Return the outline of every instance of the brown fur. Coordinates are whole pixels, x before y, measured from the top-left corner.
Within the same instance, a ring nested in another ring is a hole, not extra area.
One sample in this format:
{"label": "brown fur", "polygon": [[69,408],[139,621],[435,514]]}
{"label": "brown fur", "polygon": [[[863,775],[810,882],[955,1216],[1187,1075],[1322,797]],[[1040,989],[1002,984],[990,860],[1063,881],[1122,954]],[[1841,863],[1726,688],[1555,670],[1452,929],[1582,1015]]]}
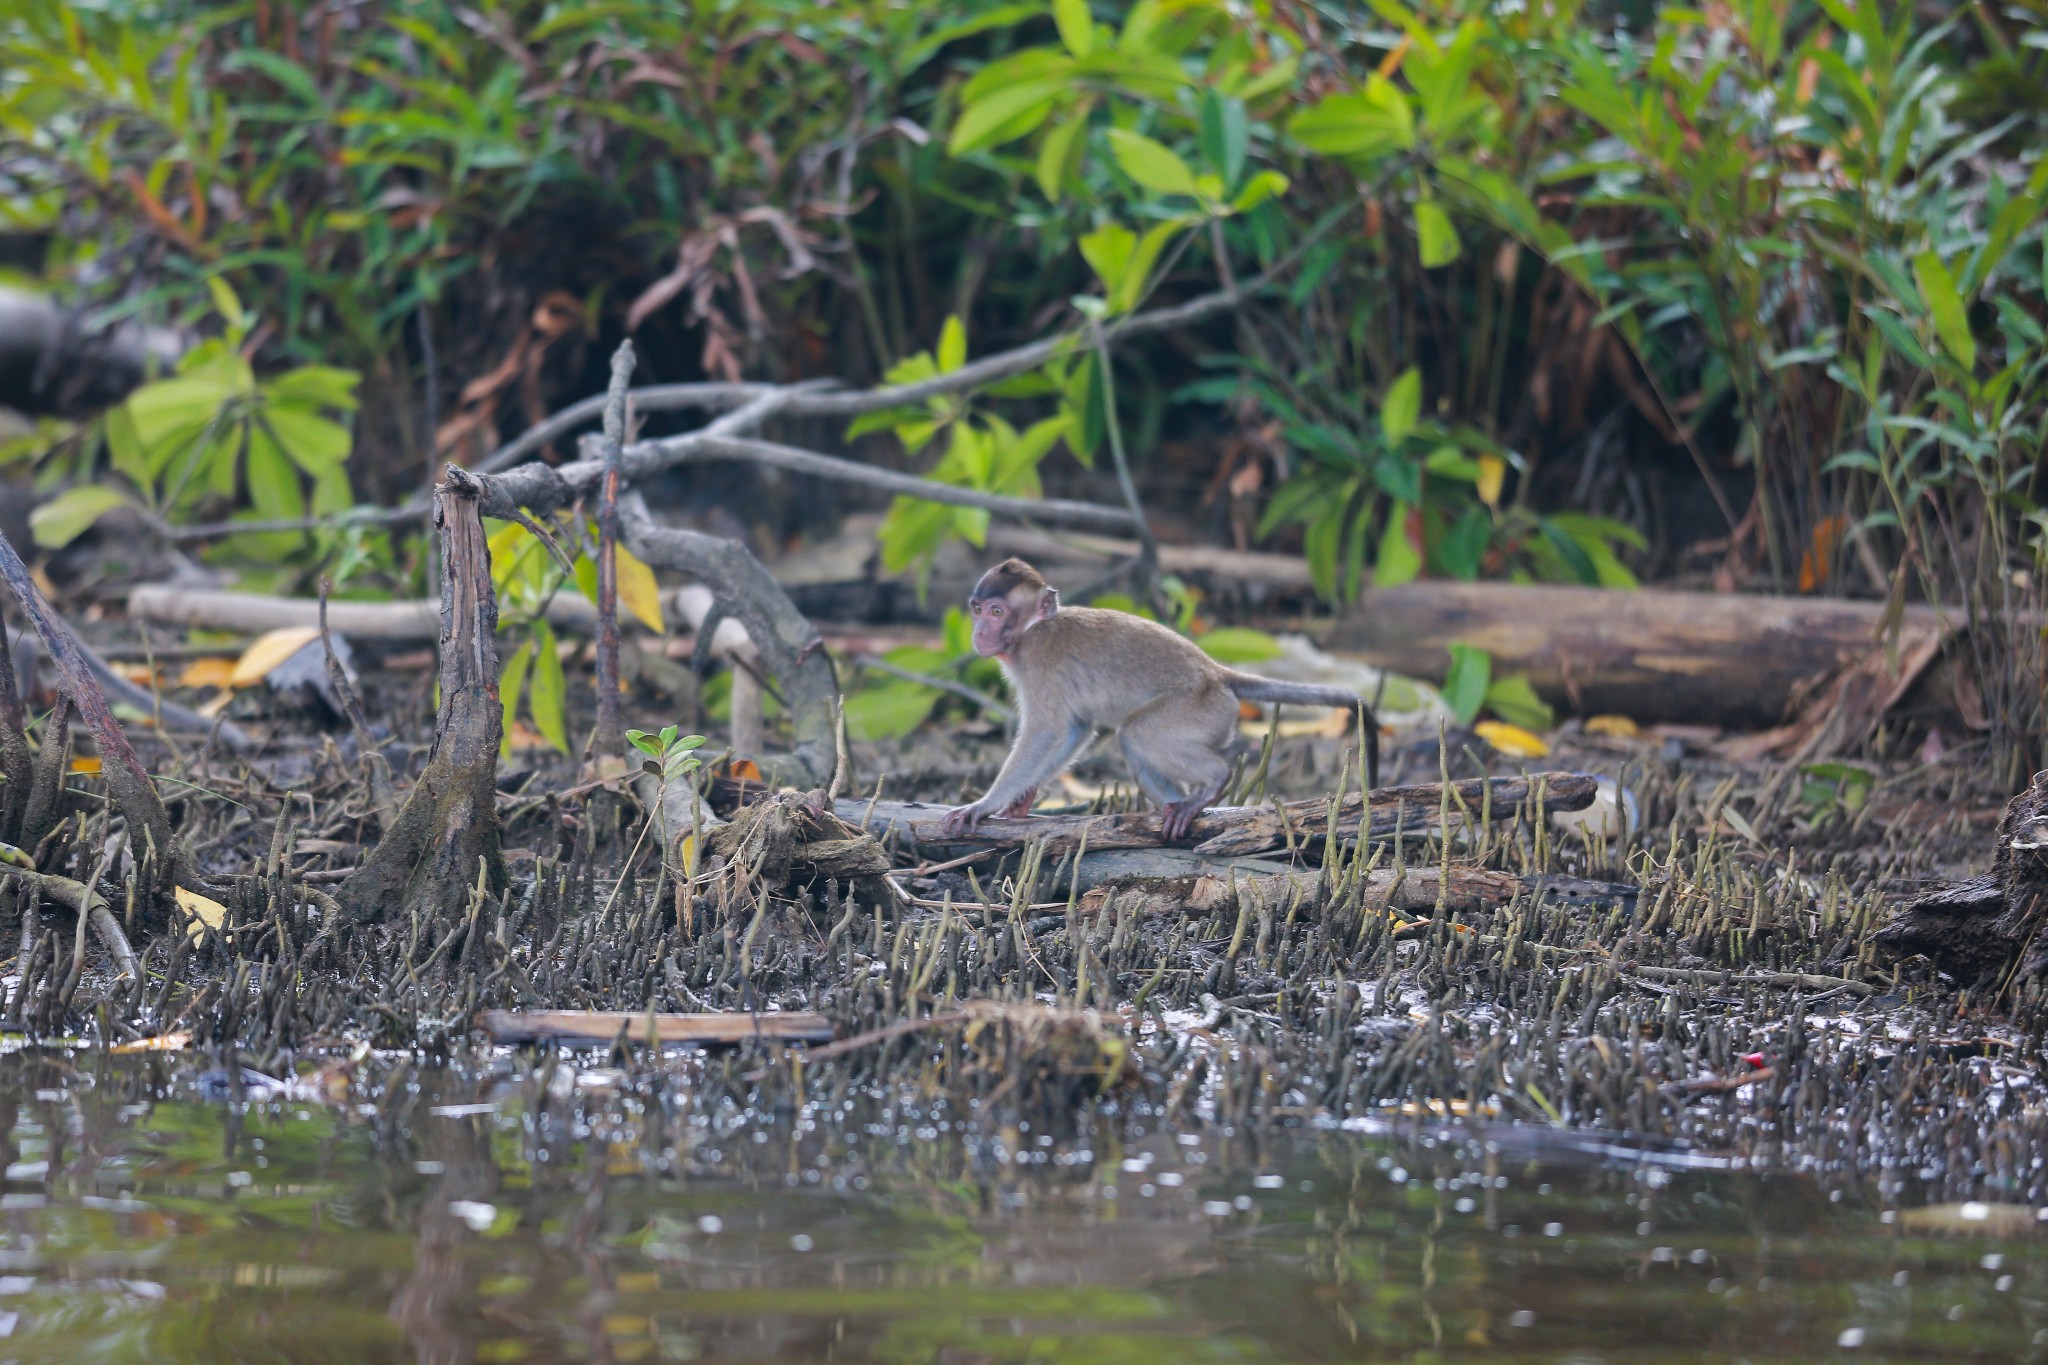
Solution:
{"label": "brown fur", "polygon": [[1177,840],[1228,780],[1241,699],[1357,708],[1365,719],[1369,784],[1377,781],[1377,724],[1365,702],[1342,689],[1272,681],[1227,668],[1167,627],[1127,613],[1059,605],[1057,594],[1031,565],[1013,557],[985,573],[969,598],[976,651],[1001,660],[1012,683],[1019,715],[1017,739],[989,791],[979,801],[948,813],[945,823],[950,832],[969,832],[988,814],[1025,812],[1038,787],[1061,772],[1099,728],[1114,730],[1139,786],[1165,810],[1164,837]]}

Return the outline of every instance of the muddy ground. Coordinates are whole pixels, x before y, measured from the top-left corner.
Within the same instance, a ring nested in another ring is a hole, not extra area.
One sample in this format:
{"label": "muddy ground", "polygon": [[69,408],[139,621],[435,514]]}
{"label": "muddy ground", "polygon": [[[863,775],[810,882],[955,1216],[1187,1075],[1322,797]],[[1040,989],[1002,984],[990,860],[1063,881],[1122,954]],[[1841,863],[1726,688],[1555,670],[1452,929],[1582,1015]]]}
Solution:
{"label": "muddy ground", "polygon": [[[1165,1131],[1230,1135],[1452,1122],[1591,1132],[1773,1168],[1809,1168],[1926,1184],[1930,1198],[2048,1201],[2039,1047],[2047,1015],[2033,984],[1952,979],[1925,956],[1888,954],[1872,936],[1916,889],[1987,868],[2003,794],[1983,790],[1967,748],[1870,769],[1869,783],[1725,760],[1709,737],[1684,731],[1598,736],[1568,727],[1546,759],[1511,760],[1464,734],[1391,736],[1384,785],[1546,768],[1616,777],[1640,809],[1628,838],[1582,838],[1540,818],[1356,849],[1306,837],[1296,858],[1325,872],[1311,895],[1196,914],[1136,896],[1077,897],[1063,856],[1009,855],[935,872],[933,851],[890,847],[895,886],[701,851],[685,873],[664,862],[631,785],[588,788],[565,757],[521,750],[502,769],[500,800],[511,883],[447,916],[392,904],[379,918],[344,915],[330,893],[379,832],[355,735],[308,697],[241,691],[224,713],[265,740],[255,753],[130,725],[222,917],[215,925],[149,906],[128,851],[104,858],[114,834],[98,777],[74,770],[65,781],[65,816],[28,856],[41,873],[98,882],[142,957],[141,977],[117,976],[72,913],[17,876],[0,885],[0,941],[14,945],[1,1020],[9,1034],[89,1048],[181,1047],[225,1099],[290,1090],[352,1112],[388,1112],[424,1063],[446,1060],[482,1088],[537,1071],[536,1053],[497,1047],[472,1025],[479,1010],[812,1011],[826,1016],[840,1041],[826,1055],[755,1041],[724,1049],[650,1048],[626,1034],[597,1051],[639,1087],[633,1122],[705,1135],[828,1112],[842,1125],[959,1132],[986,1164],[1058,1162]],[[899,744],[855,746],[856,791],[946,802],[980,789],[1003,754],[999,731],[941,718]],[[418,650],[361,657],[366,710],[401,783],[422,764],[431,730],[432,667]],[[1516,873],[1531,888],[1498,905],[1392,913],[1364,892],[1366,869],[1441,867],[1448,859]],[[1279,739],[1263,781],[1275,796],[1327,795],[1356,767],[1342,739]],[[1100,809],[1128,800],[1113,748],[1100,747],[1077,767],[1077,788]],[[649,727],[692,715],[652,674],[637,683],[627,719]],[[726,779],[704,784],[720,815],[765,793]],[[134,635],[107,623],[94,636],[134,661]],[[674,1144],[649,1131],[636,1148],[657,1162]],[[1584,879],[1554,895],[1543,877]]]}

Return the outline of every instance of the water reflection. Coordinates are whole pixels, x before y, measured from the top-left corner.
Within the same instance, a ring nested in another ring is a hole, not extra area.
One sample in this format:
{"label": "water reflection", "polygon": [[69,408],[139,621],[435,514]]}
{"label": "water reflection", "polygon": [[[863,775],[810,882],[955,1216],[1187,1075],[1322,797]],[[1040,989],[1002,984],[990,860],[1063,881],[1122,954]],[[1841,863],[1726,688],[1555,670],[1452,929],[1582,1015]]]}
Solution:
{"label": "water reflection", "polygon": [[695,1102],[688,1061],[643,1077],[558,1065],[399,1069],[380,1101],[331,1103],[323,1086],[277,1093],[246,1077],[240,1102],[205,1098],[220,1086],[167,1058],[22,1053],[0,1060],[6,1187],[0,1198],[0,1360],[437,1362],[872,1359],[918,1362],[1233,1359],[1799,1361],[1826,1359],[2048,1360],[2048,1261],[2010,1210],[1910,1212],[1911,1189],[1552,1156],[1530,1139],[1299,1134],[1268,1142],[1156,1134],[1088,1149],[980,1127],[896,1096],[821,1099],[803,1110],[759,1116]]}

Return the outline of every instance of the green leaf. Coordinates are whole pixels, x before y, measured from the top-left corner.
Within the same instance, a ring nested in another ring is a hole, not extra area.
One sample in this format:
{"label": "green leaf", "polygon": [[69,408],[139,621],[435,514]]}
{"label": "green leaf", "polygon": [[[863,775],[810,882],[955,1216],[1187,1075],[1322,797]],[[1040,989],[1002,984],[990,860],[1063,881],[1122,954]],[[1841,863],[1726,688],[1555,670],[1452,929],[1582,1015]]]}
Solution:
{"label": "green leaf", "polygon": [[964,365],[967,355],[967,339],[965,326],[957,315],[949,315],[943,325],[936,353],[937,364],[941,374],[958,370]]}
{"label": "green leaf", "polygon": [[1246,213],[1264,203],[1285,193],[1290,185],[1288,178],[1277,171],[1265,170],[1251,177],[1231,202],[1232,211],[1239,214]]}
{"label": "green leaf", "polygon": [[310,475],[317,476],[326,469],[337,467],[344,463],[353,443],[348,429],[300,407],[269,403],[264,409],[261,420],[293,463]]}
{"label": "green leaf", "polygon": [[1283,652],[1279,642],[1268,633],[1248,628],[1225,627],[1210,630],[1197,638],[1196,643],[1213,658],[1225,664],[1256,663],[1279,657]]}
{"label": "green leaf", "polygon": [[1492,658],[1485,650],[1464,644],[1450,644],[1449,649],[1452,661],[1441,690],[1445,701],[1459,726],[1469,726],[1477,717],[1486,700],[1491,680]]}
{"label": "green leaf", "polygon": [[1417,579],[1423,566],[1422,560],[1408,532],[1408,504],[1396,501],[1389,508],[1373,570],[1373,587],[1378,588],[1392,587]]}
{"label": "green leaf", "polygon": [[1092,50],[1095,36],[1095,26],[1090,15],[1087,0],[1053,0],[1053,15],[1062,42],[1075,58],[1086,58]]}
{"label": "green leaf", "polygon": [[1249,144],[1249,123],[1243,102],[1220,93],[1212,87],[1203,91],[1199,111],[1200,142],[1204,159],[1223,179],[1227,186],[1237,184],[1243,172]]}
{"label": "green leaf", "polygon": [[1174,152],[1159,142],[1129,130],[1113,128],[1107,134],[1113,155],[1121,169],[1138,184],[1159,193],[1193,196],[1197,193],[1195,175]]}
{"label": "green leaf", "polygon": [[544,619],[535,623],[533,629],[534,658],[529,703],[529,710],[536,727],[557,751],[567,753],[569,747],[566,726],[566,687],[563,668],[552,629]]}
{"label": "green leaf", "polygon": [[211,276],[205,281],[215,306],[231,332],[239,334],[245,331],[248,325],[248,317],[239,298],[226,280],[218,276]]}
{"label": "green leaf", "polygon": [[1461,241],[1448,215],[1436,200],[1417,200],[1413,209],[1422,265],[1426,268],[1440,267],[1458,259],[1462,251]]}
{"label": "green leaf", "polygon": [[1492,681],[1484,690],[1484,706],[1508,723],[1532,730],[1548,730],[1555,722],[1554,710],[1537,695],[1527,677],[1517,674]]}
{"label": "green leaf", "polygon": [[1065,184],[1078,166],[1078,155],[1087,127],[1093,100],[1084,100],[1067,110],[1063,118],[1050,129],[1041,146],[1035,170],[1037,184],[1048,201],[1058,202]]}
{"label": "green leaf", "polygon": [[1081,253],[1103,284],[1106,296],[1115,297],[1120,289],[1127,274],[1136,242],[1135,234],[1123,225],[1111,222],[1080,238],[1078,244]]}
{"label": "green leaf", "polygon": [[249,431],[245,472],[250,501],[258,513],[267,518],[294,519],[305,515],[305,504],[298,473],[277,440],[265,429],[258,427]]}
{"label": "green leaf", "polygon": [[955,157],[1027,135],[1050,114],[1055,98],[1065,87],[1064,81],[1033,81],[1000,89],[966,108],[953,129],[947,148]]}
{"label": "green leaf", "polygon": [[1399,444],[1413,430],[1419,417],[1421,404],[1421,381],[1418,367],[1411,366],[1400,375],[1388,389],[1381,406],[1380,424],[1383,435],[1389,444]]}
{"label": "green leaf", "polygon": [[849,736],[854,739],[868,742],[899,738],[910,733],[925,723],[942,694],[938,689],[902,680],[893,680],[886,683],[859,688],[844,698],[843,713]]}
{"label": "green leaf", "polygon": [[73,487],[35,508],[30,514],[29,522],[36,545],[49,549],[57,549],[70,543],[110,511],[129,504],[129,498],[117,488],[98,484]]}
{"label": "green leaf", "polygon": [[266,400],[317,408],[354,411],[358,404],[355,391],[361,377],[356,371],[326,366],[304,366],[289,371],[263,383],[260,388]]}
{"label": "green leaf", "polygon": [[152,490],[155,482],[154,471],[140,438],[128,407],[123,404],[108,410],[103,422],[103,431],[113,467],[126,476],[140,489]]}
{"label": "green leaf", "polygon": [[1931,315],[1936,332],[1944,348],[1964,371],[1974,371],[1977,355],[1976,344],[1970,328],[1964,303],[1951,274],[1935,251],[1929,250],[1918,254],[1912,262],[1915,281]]}
{"label": "green leaf", "polygon": [[501,674],[500,689],[502,709],[501,755],[510,753],[513,726],[517,713],[517,707],[532,659],[533,642],[529,640],[520,645],[503,667]]}
{"label": "green leaf", "polygon": [[1156,224],[1147,231],[1132,250],[1126,263],[1121,284],[1113,293],[1114,312],[1122,313],[1135,309],[1142,300],[1154,266],[1166,246],[1185,226],[1184,220],[1175,217]]}
{"label": "green leaf", "polygon": [[1311,151],[1333,156],[1371,157],[1414,146],[1413,114],[1405,96],[1386,79],[1374,75],[1363,92],[1327,96],[1295,117],[1289,128],[1293,138]]}
{"label": "green leaf", "polygon": [[225,376],[212,373],[161,380],[143,386],[130,395],[126,404],[138,439],[156,455],[157,448],[175,441],[180,443],[193,441],[224,405],[239,395],[237,389]]}

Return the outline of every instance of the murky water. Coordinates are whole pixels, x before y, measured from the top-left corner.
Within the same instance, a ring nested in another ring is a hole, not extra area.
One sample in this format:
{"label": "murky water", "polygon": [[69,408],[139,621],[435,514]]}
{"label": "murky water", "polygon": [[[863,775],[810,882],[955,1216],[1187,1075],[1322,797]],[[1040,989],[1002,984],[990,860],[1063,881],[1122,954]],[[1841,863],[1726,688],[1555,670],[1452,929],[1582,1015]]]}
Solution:
{"label": "murky water", "polygon": [[690,1109],[685,1063],[651,1077],[506,1061],[464,1070],[405,1070],[380,1101],[325,1085],[223,1098],[225,1074],[171,1058],[32,1052],[0,1059],[6,1186],[0,1201],[0,1360],[464,1362],[742,1359],[942,1361],[1457,1360],[1633,1361],[2048,1360],[2048,1259],[2030,1208],[1921,1208],[1910,1176],[1827,1185],[1799,1175],[1730,1170],[1685,1153],[1572,1152],[1525,1128],[1470,1137],[1300,1132],[1280,1140],[1154,1135],[1102,1152],[1017,1131],[994,1136],[899,1100],[764,1116]]}

